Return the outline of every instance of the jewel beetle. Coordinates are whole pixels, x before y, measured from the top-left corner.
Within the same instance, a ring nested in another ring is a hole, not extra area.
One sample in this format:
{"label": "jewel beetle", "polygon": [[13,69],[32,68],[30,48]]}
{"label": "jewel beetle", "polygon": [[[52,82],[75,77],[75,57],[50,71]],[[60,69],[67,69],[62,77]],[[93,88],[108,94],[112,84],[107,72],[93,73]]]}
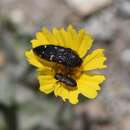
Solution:
{"label": "jewel beetle", "polygon": [[60,82],[61,82],[70,87],[75,88],[77,85],[76,81],[72,78],[67,76],[68,75],[59,74],[61,73],[56,73],[55,78],[57,80]]}
{"label": "jewel beetle", "polygon": [[33,48],[33,52],[38,56],[43,59],[61,64],[67,67],[73,68],[74,67],[80,66],[82,64],[82,60],[75,51],[69,48],[67,48],[63,47],[50,44],[48,45],[41,45],[37,47]]}

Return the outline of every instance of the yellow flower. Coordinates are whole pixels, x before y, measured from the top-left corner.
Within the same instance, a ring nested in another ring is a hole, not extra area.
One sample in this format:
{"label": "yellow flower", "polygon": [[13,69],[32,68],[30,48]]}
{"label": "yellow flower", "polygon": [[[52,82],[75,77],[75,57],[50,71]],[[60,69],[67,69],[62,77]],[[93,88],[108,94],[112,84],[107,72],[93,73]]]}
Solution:
{"label": "yellow flower", "polygon": [[85,56],[87,52],[91,47],[93,42],[93,39],[91,35],[83,29],[82,29],[77,32],[70,24],[65,31],[64,28],[56,29],[58,28],[53,28],[52,31],[48,31],[48,29],[47,28],[43,28],[41,32],[37,32],[36,34],[36,38],[30,42],[32,42],[32,48],[35,48],[42,45],[53,45],[60,46],[66,48],[70,48],[76,52],[81,59],[82,57],[82,62],[81,66],[77,67],[71,68],[68,73],[70,77],[74,79],[76,81],[77,85],[76,87],[71,87],[62,82],[57,80],[55,77],[56,73],[59,72],[65,74],[68,69],[63,65],[50,61],[46,61],[46,60],[39,57],[33,52],[33,49],[29,51],[25,51],[27,52],[25,54],[29,62],[29,63],[38,68],[37,70],[38,72],[38,78],[40,86],[39,89],[43,92],[47,94],[54,92],[55,96],[60,96],[63,100],[64,101],[68,100],[70,103],[74,104],[78,103],[78,95],[81,94],[89,98],[90,99],[94,99],[97,95],[97,94],[100,89],[99,83],[100,84],[105,80],[105,76],[104,75],[94,74],[90,74],[90,71],[96,69],[102,69],[106,68],[106,66],[103,62],[107,59],[104,55],[104,49],[97,49],[92,52],[85,57]]}

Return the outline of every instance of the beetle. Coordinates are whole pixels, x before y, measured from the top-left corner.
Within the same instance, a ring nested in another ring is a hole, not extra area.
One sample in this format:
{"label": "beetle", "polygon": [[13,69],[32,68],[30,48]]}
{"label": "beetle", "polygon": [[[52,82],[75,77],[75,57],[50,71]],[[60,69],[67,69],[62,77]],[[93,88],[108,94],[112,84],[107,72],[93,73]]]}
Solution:
{"label": "beetle", "polygon": [[63,83],[68,86],[72,88],[75,88],[77,85],[76,81],[72,78],[66,75],[60,74],[62,73],[56,73],[55,75],[55,79],[58,80],[58,81]]}
{"label": "beetle", "polygon": [[38,56],[43,59],[61,64],[67,67],[73,68],[74,67],[80,66],[82,62],[82,60],[75,51],[69,48],[67,48],[63,47],[50,44],[48,45],[41,45],[37,47],[33,48],[33,52]]}

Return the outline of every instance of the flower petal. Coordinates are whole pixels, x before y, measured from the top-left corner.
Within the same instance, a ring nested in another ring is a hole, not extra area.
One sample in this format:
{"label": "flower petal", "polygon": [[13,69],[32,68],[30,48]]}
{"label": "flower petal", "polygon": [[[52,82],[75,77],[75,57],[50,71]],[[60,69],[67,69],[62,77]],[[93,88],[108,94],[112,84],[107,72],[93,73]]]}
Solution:
{"label": "flower petal", "polygon": [[44,36],[42,32],[37,32],[36,35],[36,39],[39,40],[40,40],[44,42],[44,40],[47,40]]}
{"label": "flower petal", "polygon": [[103,82],[105,79],[106,78],[102,75],[92,75],[84,74],[79,78],[81,79],[77,80],[77,82],[80,93],[87,97],[91,99],[95,98],[97,95],[97,90],[100,90],[100,88],[99,84]]}
{"label": "flower petal", "polygon": [[49,41],[48,40],[43,33],[44,32],[37,32],[36,35],[36,39],[34,39],[31,41],[32,45],[32,49],[33,48],[37,47],[41,45],[49,44]]}
{"label": "flower petal", "polygon": [[42,30],[43,35],[45,36],[49,43],[56,43],[57,41],[55,37],[54,38],[52,34],[45,26]]}
{"label": "flower petal", "polygon": [[55,87],[54,92],[55,96],[59,96],[61,91],[61,86],[58,82],[57,85]]}
{"label": "flower petal", "polygon": [[69,33],[65,31],[64,28],[61,28],[60,31],[62,38],[64,45],[63,43],[64,47],[69,48],[70,48],[70,38],[68,37],[71,37],[67,34]]}
{"label": "flower petal", "polygon": [[80,29],[78,33],[78,43],[81,43],[83,39],[86,34],[86,30],[84,29]]}
{"label": "flower petal", "polygon": [[[78,52],[80,57],[81,57],[82,59],[83,55],[84,57],[87,52],[91,47],[93,42],[93,40],[92,36],[88,33],[86,31],[82,41],[79,42],[80,45],[78,50],[76,51]],[[84,31],[83,30],[83,32],[84,32]],[[81,34],[81,36],[82,36],[82,35]]]}
{"label": "flower petal", "polygon": [[63,101],[65,101],[68,97],[69,93],[68,89],[67,89],[63,87],[61,87],[61,95],[58,95],[62,97]]}
{"label": "flower petal", "polygon": [[32,50],[29,51],[27,51],[26,50],[25,55],[27,58],[28,62],[36,67],[41,68],[45,67],[43,65],[34,54]]}
{"label": "flower petal", "polygon": [[46,67],[42,68],[38,68],[37,70],[37,74],[40,76],[44,76],[51,75],[54,77],[54,71],[49,67],[44,66]]}
{"label": "flower petal", "polygon": [[[56,29],[58,28],[53,28],[52,30],[52,34],[55,38],[57,42],[56,45],[63,46],[64,47],[65,46],[64,43],[63,37],[60,31],[61,30]],[[55,43],[54,44],[55,46]]]}
{"label": "flower petal", "polygon": [[69,93],[69,97],[68,98],[71,104],[77,104],[79,100],[78,101],[78,96],[79,92],[78,89],[76,90],[70,90]]}
{"label": "flower petal", "polygon": [[85,71],[95,69],[102,69],[107,67],[108,66],[104,65],[104,60],[105,62],[106,58],[103,53],[104,51],[104,49],[97,49],[94,51],[84,59],[83,66],[83,70]]}
{"label": "flower petal", "polygon": [[63,100],[64,102],[68,97],[69,93],[68,88],[67,90],[64,86],[60,85],[56,87],[54,91],[54,92],[56,96],[60,96]]}
{"label": "flower petal", "polygon": [[76,51],[78,47],[79,43],[77,43],[77,39],[78,37],[77,33],[73,27],[74,26],[70,25],[67,27],[67,33],[66,31],[67,35],[67,43],[66,43],[68,48],[70,48]]}
{"label": "flower petal", "polygon": [[54,87],[56,83],[56,81],[53,77],[52,75],[46,75],[48,76],[43,75],[42,77],[41,75],[39,76],[38,77],[40,85],[40,89],[39,87],[40,91],[41,91],[47,94],[52,93],[50,92],[54,91],[54,88],[56,87]]}
{"label": "flower petal", "polygon": [[[78,33],[78,36],[76,37],[78,37],[76,41],[77,41],[77,47],[76,52],[78,50],[83,40],[86,33],[87,32],[83,29],[80,29]],[[77,53],[79,53],[78,51]],[[80,57],[80,54],[79,55]]]}

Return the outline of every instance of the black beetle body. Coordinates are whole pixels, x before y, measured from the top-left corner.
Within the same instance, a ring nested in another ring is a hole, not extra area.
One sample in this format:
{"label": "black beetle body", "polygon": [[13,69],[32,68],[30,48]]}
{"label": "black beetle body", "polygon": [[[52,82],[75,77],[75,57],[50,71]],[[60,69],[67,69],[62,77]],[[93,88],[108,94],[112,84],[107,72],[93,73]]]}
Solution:
{"label": "black beetle body", "polygon": [[44,60],[52,61],[57,63],[62,64],[67,67],[76,67],[81,65],[82,61],[82,60],[75,51],[69,48],[65,48],[60,46],[53,45],[49,44],[51,45],[42,45],[35,48],[33,50],[34,53],[41,58],[46,59]]}
{"label": "black beetle body", "polygon": [[73,88],[77,86],[77,85],[76,81],[72,78],[67,76],[68,75],[59,74],[61,73],[56,73],[55,78],[57,80],[60,82],[65,83],[63,84],[70,86],[68,87],[73,87]]}

